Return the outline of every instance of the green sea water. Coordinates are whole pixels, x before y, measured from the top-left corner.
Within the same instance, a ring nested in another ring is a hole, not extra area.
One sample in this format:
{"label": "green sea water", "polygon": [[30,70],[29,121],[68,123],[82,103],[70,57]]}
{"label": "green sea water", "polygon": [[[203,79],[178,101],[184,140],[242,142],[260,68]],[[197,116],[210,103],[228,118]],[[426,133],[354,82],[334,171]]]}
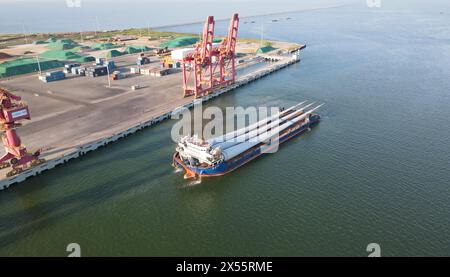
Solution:
{"label": "green sea water", "polygon": [[[440,9],[411,9],[386,4],[375,10],[362,5],[287,14],[291,19],[272,22],[272,17],[256,17],[254,25],[241,23],[239,35],[258,38],[264,21],[264,38],[307,43],[301,62],[209,102],[207,106],[288,106],[304,100],[322,102],[326,104],[320,111],[322,122],[313,130],[282,145],[277,153],[268,154],[225,176],[202,180],[200,184],[186,181],[171,166],[171,157],[175,146],[169,137],[173,119],[146,130],[0,192],[0,256],[67,256],[66,247],[71,241],[80,244],[82,256],[136,256],[207,256],[214,255],[237,256],[367,256],[366,246],[373,242],[380,244],[382,256],[441,256],[450,254],[450,66],[450,8],[445,6]],[[199,25],[176,27],[180,31],[197,30]]]}

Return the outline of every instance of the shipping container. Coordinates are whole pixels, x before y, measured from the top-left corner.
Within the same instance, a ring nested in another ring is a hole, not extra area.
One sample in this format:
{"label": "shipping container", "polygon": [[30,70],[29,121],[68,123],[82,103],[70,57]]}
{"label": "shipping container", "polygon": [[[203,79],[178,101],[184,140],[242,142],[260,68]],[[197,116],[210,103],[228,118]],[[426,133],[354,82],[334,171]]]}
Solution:
{"label": "shipping container", "polygon": [[141,74],[144,75],[150,75],[151,73],[151,69],[149,68],[141,68],[140,71]]}
{"label": "shipping container", "polygon": [[103,59],[101,58],[96,58],[95,63],[95,65],[102,65],[103,63]]}
{"label": "shipping container", "polygon": [[107,75],[108,73],[107,67],[105,66],[97,66],[95,67],[90,67],[86,69],[86,76],[94,77]]}
{"label": "shipping container", "polygon": [[65,77],[65,76],[64,72],[60,71],[55,71],[57,72],[47,72],[45,76],[39,76],[39,80],[40,80],[46,83],[49,82],[60,80],[64,79]]}
{"label": "shipping container", "polygon": [[147,57],[139,57],[137,60],[137,65],[142,65],[150,63],[150,59]]}
{"label": "shipping container", "polygon": [[123,79],[124,77],[124,75],[119,71],[115,71],[111,74],[110,79],[112,80],[116,80]]}
{"label": "shipping container", "polygon": [[70,63],[72,64],[67,64],[66,63],[65,68],[71,70],[71,68],[75,67],[79,67],[81,65],[77,63]]}
{"label": "shipping container", "polygon": [[71,73],[74,74],[78,74],[79,72],[80,67],[72,67],[71,69]]}
{"label": "shipping container", "polygon": [[130,73],[135,74],[140,74],[140,68],[138,67],[133,67],[131,68],[130,69]]}
{"label": "shipping container", "polygon": [[158,77],[164,76],[169,74],[170,73],[170,69],[161,69],[155,68],[157,69],[152,69],[150,73],[151,76]]}

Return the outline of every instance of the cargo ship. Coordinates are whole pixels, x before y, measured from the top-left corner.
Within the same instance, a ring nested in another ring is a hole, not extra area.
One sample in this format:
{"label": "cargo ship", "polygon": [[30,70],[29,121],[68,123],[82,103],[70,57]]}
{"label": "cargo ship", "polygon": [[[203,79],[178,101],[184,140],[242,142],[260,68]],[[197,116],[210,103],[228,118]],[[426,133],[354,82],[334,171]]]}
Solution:
{"label": "cargo ship", "polygon": [[315,103],[304,105],[306,101],[289,108],[278,112],[244,128],[239,129],[221,136],[207,140],[201,139],[197,135],[181,137],[177,143],[176,151],[173,156],[173,166],[177,168],[183,168],[185,172],[184,177],[186,179],[218,176],[223,175],[236,169],[253,160],[263,154],[277,149],[278,145],[311,128],[320,122],[320,116],[314,112],[322,105],[311,108]]}

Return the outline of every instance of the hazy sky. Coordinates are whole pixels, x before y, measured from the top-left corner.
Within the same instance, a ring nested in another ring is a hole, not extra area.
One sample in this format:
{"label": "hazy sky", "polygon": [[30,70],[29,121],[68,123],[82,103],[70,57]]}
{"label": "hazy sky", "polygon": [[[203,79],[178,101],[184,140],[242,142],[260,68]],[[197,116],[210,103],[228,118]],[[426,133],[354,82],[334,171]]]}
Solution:
{"label": "hazy sky", "polygon": [[[213,15],[217,18],[229,18],[233,12],[238,12],[243,16],[255,15],[276,12],[332,6],[349,3],[362,0],[247,0],[116,0],[0,0],[0,32],[4,33],[11,32],[22,32],[22,25],[31,32],[76,31],[80,29],[92,31],[96,15],[101,29],[135,27],[156,26],[176,24],[203,20],[208,15]],[[80,7],[71,7],[70,3],[76,3],[80,1]]]}
{"label": "hazy sky", "polygon": [[[0,33],[21,33],[24,29],[28,32],[47,32],[93,30],[98,26],[100,30],[150,26],[151,27],[201,21],[208,15],[214,15],[216,19],[229,18],[233,12],[239,12],[241,17],[262,14],[344,5],[367,8],[367,1],[380,1],[382,9],[388,7],[394,7],[398,9],[406,9],[419,6],[422,10],[436,9],[449,6],[450,0],[432,0],[428,1],[420,0],[0,0]],[[76,3],[80,1],[80,7],[73,7],[72,3]]]}

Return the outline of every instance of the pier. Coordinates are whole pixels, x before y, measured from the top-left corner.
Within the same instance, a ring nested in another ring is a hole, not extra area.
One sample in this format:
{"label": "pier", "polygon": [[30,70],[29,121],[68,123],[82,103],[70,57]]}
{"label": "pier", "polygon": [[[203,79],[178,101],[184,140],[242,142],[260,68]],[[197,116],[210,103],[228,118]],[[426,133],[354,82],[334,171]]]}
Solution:
{"label": "pier", "polygon": [[[145,128],[154,126],[170,118],[173,113],[179,111],[183,108],[192,108],[195,101],[207,102],[221,95],[232,91],[247,84],[300,61],[299,51],[295,54],[287,56],[277,56],[273,58],[271,62],[266,63],[262,68],[238,77],[234,83],[199,99],[183,98],[178,101],[173,102],[145,113],[141,117],[137,117],[132,120],[136,121],[129,120],[120,124],[115,124],[114,127],[101,130],[84,136],[71,145],[67,145],[63,143],[54,147],[50,147],[42,152],[42,156],[47,161],[34,167],[29,168],[17,175],[10,177],[5,176],[6,169],[1,170],[2,174],[0,181],[0,191],[7,188],[14,184],[22,182],[30,177],[38,175],[59,165],[63,164],[109,144],[117,141]],[[27,144],[27,138],[25,135],[25,144]],[[181,105],[175,105],[181,101]]]}

